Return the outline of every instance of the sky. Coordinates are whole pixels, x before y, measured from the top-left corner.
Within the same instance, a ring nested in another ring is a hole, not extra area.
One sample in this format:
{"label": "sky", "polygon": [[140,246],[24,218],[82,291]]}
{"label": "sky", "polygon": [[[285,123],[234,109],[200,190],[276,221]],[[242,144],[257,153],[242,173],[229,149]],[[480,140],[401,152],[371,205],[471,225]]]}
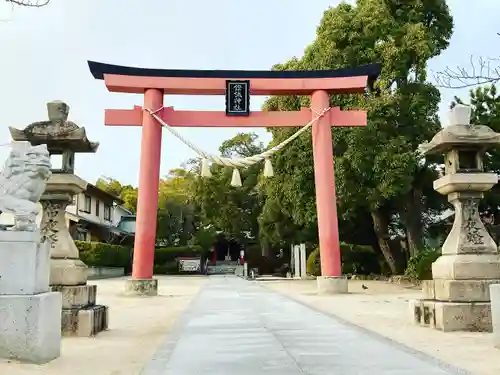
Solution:
{"label": "sky", "polygon": [[[266,70],[295,56],[301,57],[305,48],[313,39],[324,10],[341,2],[329,0],[254,0],[249,2],[232,0],[104,0],[53,0],[47,7],[36,9],[12,8],[0,0],[0,68],[0,145],[10,142],[8,126],[23,128],[33,122],[47,119],[46,102],[61,99],[70,105],[69,119],[84,127],[90,140],[101,142],[97,154],[77,154],[75,172],[92,184],[101,176],[109,176],[127,184],[136,185],[138,177],[141,127],[104,127],[104,108],[131,108],[135,105],[142,105],[142,96],[107,92],[103,81],[94,80],[87,67],[87,60],[149,68]],[[448,50],[430,63],[430,70],[439,71],[448,66],[468,66],[471,55],[494,57],[498,55],[500,2],[492,0],[475,0],[473,7],[465,0],[449,0],[455,24],[455,32]],[[225,129],[181,128],[182,134],[208,152],[216,153],[221,142],[247,129]],[[196,154],[164,129],[162,144],[161,176],[165,174]],[[224,110],[224,98],[220,96],[166,96],[164,104],[178,109],[207,110]],[[445,117],[446,109],[455,94],[467,98],[467,90],[443,89],[442,93],[441,116]],[[252,110],[258,110],[266,98],[252,97]],[[262,128],[258,133],[264,143],[270,140],[269,134]],[[0,146],[0,160],[6,159],[8,148]]]}

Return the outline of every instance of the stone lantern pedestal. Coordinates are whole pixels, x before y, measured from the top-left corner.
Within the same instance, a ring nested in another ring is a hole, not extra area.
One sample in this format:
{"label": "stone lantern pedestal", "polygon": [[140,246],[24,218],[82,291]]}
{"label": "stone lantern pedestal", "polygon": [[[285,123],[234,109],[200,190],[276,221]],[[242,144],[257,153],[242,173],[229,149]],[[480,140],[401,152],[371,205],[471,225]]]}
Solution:
{"label": "stone lantern pedestal", "polygon": [[480,218],[478,208],[483,193],[491,189],[498,181],[498,176],[494,173],[483,172],[483,157],[486,150],[500,145],[500,135],[485,126],[477,126],[469,125],[470,115],[470,107],[458,106],[451,111],[451,124],[436,135],[431,142],[421,146],[425,153],[445,153],[445,175],[434,182],[434,189],[440,193],[448,196],[448,200],[455,208],[455,217],[453,226],[442,247],[442,255],[432,265],[433,280],[424,281],[423,290],[424,298],[410,302],[413,319],[415,323],[446,331],[491,331],[492,327],[489,285],[500,283],[500,256],[496,244],[487,231]]}
{"label": "stone lantern pedestal", "polygon": [[47,183],[46,189],[40,200],[43,208],[43,213],[41,226],[44,230],[45,238],[51,243],[51,262],[50,285],[65,285],[69,286],[86,284],[87,278],[87,267],[79,258],[79,252],[70,234],[66,224],[65,209],[72,202],[73,196],[85,190],[87,183],[83,180],[75,175],[71,174],[53,174]]}
{"label": "stone lantern pedestal", "polygon": [[73,197],[86,189],[87,183],[74,174],[75,153],[82,152],[93,152],[97,150],[98,144],[88,140],[84,129],[67,120],[69,109],[68,105],[58,100],[47,104],[49,116],[49,121],[44,121],[33,123],[23,130],[10,129],[13,140],[26,140],[34,144],[47,144],[47,149],[51,155],[57,154],[62,155],[63,163],[61,169],[52,169],[52,174],[47,183],[45,191],[42,195],[40,201],[43,208],[43,214],[41,222],[41,230],[45,241],[50,244],[50,283],[52,290],[62,293],[62,306],[61,327],[63,335],[92,336],[108,328],[108,307],[96,304],[97,287],[93,285],[87,285],[87,267],[79,258],[79,252],[70,234],[65,215],[65,209],[71,202]]}
{"label": "stone lantern pedestal", "polygon": [[80,178],[73,174],[53,174],[47,184],[46,190],[40,199],[43,209],[43,214],[41,226],[45,237],[51,246],[50,283],[53,291],[59,291],[62,295],[62,318],[61,325],[63,335],[92,336],[106,329],[108,325],[108,306],[96,305],[97,285],[87,285],[87,267],[79,258],[79,252],[70,234],[66,223],[65,212],[67,205],[71,203],[73,196],[85,190],[87,183]]}

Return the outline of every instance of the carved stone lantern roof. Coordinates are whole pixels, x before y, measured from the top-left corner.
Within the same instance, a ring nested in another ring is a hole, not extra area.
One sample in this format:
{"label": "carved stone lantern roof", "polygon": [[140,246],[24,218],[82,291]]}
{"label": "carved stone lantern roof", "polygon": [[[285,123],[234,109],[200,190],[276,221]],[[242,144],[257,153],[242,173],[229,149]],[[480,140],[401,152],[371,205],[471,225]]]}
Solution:
{"label": "carved stone lantern roof", "polygon": [[471,109],[469,106],[458,104],[449,112],[449,125],[443,128],[440,132],[436,134],[430,142],[425,142],[419,146],[419,150],[424,154],[446,153],[452,149],[473,149],[483,151],[500,146],[500,133],[497,133],[487,126],[483,125],[470,125]]}
{"label": "carved stone lantern roof", "polygon": [[28,141],[33,145],[46,144],[48,149],[52,153],[57,153],[69,150],[78,153],[95,153],[99,145],[99,142],[92,142],[87,138],[85,128],[77,126],[73,121],[68,121],[69,109],[69,105],[61,101],[50,101],[47,106],[49,120],[45,121],[40,121],[32,123],[23,130],[9,127],[12,139],[16,141]]}

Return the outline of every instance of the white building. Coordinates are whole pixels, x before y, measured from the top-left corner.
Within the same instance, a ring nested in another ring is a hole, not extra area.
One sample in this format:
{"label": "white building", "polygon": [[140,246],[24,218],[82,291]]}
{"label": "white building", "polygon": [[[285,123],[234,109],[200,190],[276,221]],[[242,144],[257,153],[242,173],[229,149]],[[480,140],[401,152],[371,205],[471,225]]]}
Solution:
{"label": "white building", "polygon": [[86,190],[73,198],[73,203],[66,208],[66,215],[70,232],[75,240],[94,241],[112,243],[121,243],[126,240],[129,241],[134,238],[135,230],[135,215],[124,207],[121,199],[89,183]]}

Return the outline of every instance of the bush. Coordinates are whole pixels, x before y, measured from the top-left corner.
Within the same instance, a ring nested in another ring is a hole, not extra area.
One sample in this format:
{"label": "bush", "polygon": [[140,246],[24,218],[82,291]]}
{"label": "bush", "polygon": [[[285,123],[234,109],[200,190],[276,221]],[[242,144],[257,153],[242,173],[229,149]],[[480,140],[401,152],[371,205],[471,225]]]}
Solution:
{"label": "bush", "polygon": [[164,247],[155,249],[154,270],[154,274],[161,274],[170,275],[179,274],[179,265],[177,259],[181,257],[203,257],[204,252],[201,246],[181,246],[177,247]]}
{"label": "bush", "polygon": [[320,254],[319,249],[320,248],[317,248],[311,252],[307,258],[306,267],[307,274],[314,276],[321,276]]}
{"label": "bush", "polygon": [[130,262],[130,249],[123,246],[97,242],[74,241],[79,251],[80,259],[89,266],[102,267],[121,267],[125,268]]}
{"label": "bush", "polygon": [[432,263],[438,259],[441,255],[441,249],[426,248],[419,251],[417,255],[414,256],[409,259],[407,267],[405,271],[405,276],[411,279],[416,280],[428,280],[432,279]]}
{"label": "bush", "polygon": [[[79,250],[80,258],[83,262],[89,266],[100,267],[122,267],[126,269],[130,268],[132,260],[131,258],[132,254],[129,248],[124,246],[110,244],[97,242],[75,241],[76,245]],[[174,274],[178,273],[178,267],[177,258],[182,257],[192,257],[201,256],[202,252],[201,247],[197,246],[189,247],[168,247],[155,249],[154,272],[160,274]]]}
{"label": "bush", "polygon": [[[342,262],[342,273],[346,274],[350,273],[363,275],[378,274],[381,272],[379,259],[380,255],[375,252],[371,246],[341,243],[340,246]],[[315,276],[321,276],[321,264],[319,247],[309,254],[306,265],[308,274]]]}
{"label": "bush", "polygon": [[181,246],[179,247],[168,247],[156,248],[155,253],[155,265],[163,266],[168,263],[176,262],[178,257],[193,257],[202,256],[203,252],[201,246]]}

